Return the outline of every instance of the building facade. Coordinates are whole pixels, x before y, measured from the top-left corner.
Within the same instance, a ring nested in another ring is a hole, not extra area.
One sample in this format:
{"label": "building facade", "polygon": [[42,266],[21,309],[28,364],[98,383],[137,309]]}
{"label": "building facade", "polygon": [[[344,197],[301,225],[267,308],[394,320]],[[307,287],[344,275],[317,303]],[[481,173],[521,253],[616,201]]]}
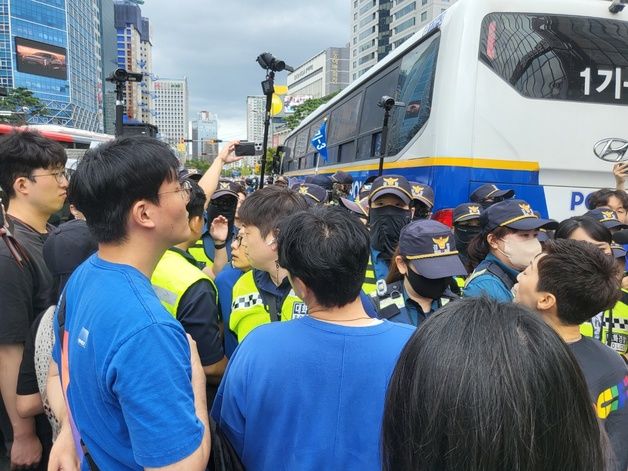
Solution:
{"label": "building facade", "polygon": [[396,1],[391,9],[391,35],[390,39],[391,49],[395,49],[411,36],[443,12],[457,0],[402,0]]}
{"label": "building facade", "polygon": [[187,78],[179,79],[175,79],[159,78],[153,82],[154,92],[155,124],[158,128],[161,139],[173,146],[178,148],[182,141],[187,138],[188,118],[188,95]]}
{"label": "building facade", "polygon": [[115,21],[114,4],[113,0],[99,0],[101,51],[101,78],[102,86],[98,100],[102,103],[104,132],[108,134],[115,134],[115,85],[105,80],[118,68],[117,61],[117,46],[116,48],[117,32],[115,26]]}
{"label": "building facade", "polygon": [[391,49],[390,38],[391,9],[393,5],[393,0],[352,0],[351,23],[350,64],[350,75],[351,81],[355,80],[388,54]]}
{"label": "building facade", "polygon": [[285,111],[289,113],[292,106],[292,101],[298,101],[298,97],[319,98],[341,90],[349,84],[349,47],[331,47],[322,51],[295,69],[295,71],[287,76],[288,93],[284,98]]}
{"label": "building facade", "polygon": [[100,31],[100,0],[0,0],[0,86],[11,88],[26,87],[46,105],[46,116],[34,117],[28,115],[28,110],[24,110],[25,118],[31,123],[64,125],[94,131],[103,131],[102,101],[99,97],[99,92],[102,88],[101,38]]}
{"label": "building facade", "polygon": [[189,122],[188,136],[192,141],[188,147],[191,158],[212,162],[218,154],[219,149],[216,141],[218,138],[218,119],[215,114],[205,111],[201,111],[196,119]]}
{"label": "building facade", "polygon": [[140,6],[130,1],[115,1],[115,24],[117,32],[117,66],[130,72],[140,73],[144,76],[142,82],[126,82],[125,87],[125,116],[129,120],[152,124],[156,124],[154,105],[153,101],[155,95],[153,83],[155,77],[152,70],[152,46],[150,21],[142,16]]}

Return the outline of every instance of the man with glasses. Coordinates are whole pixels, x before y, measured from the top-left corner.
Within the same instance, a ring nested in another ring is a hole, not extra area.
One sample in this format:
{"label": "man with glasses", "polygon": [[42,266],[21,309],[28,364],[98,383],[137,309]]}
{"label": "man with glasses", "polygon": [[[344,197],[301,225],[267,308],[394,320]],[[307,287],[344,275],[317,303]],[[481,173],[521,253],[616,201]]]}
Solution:
{"label": "man with glasses", "polygon": [[12,468],[31,467],[39,464],[44,470],[51,444],[51,430],[44,420],[21,419],[16,408],[16,383],[21,362],[24,342],[33,320],[53,302],[53,279],[43,260],[43,244],[51,228],[47,223],[48,219],[64,205],[68,186],[65,170],[66,156],[64,149],[59,143],[45,138],[38,133],[25,131],[10,134],[0,138],[0,186],[8,197],[7,216],[10,231],[25,250],[28,256],[24,268],[19,266],[5,245],[0,242],[0,366],[0,390],[11,425],[2,428],[7,441],[13,440],[10,452]]}

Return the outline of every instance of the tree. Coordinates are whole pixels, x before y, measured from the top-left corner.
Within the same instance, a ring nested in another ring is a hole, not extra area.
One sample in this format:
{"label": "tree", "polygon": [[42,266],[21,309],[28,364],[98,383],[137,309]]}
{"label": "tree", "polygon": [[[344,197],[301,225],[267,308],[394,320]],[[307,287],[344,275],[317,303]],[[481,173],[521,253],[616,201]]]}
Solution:
{"label": "tree", "polygon": [[49,112],[41,101],[31,91],[23,87],[19,87],[9,90],[7,96],[0,98],[0,111],[9,112],[5,115],[0,115],[0,122],[3,123],[18,125],[26,124],[28,118],[35,116],[44,116]]}
{"label": "tree", "polygon": [[195,159],[193,159],[186,162],[186,167],[189,168],[197,169],[200,173],[203,173],[207,171],[210,165],[209,163],[203,160]]}
{"label": "tree", "polygon": [[300,105],[296,106],[293,113],[285,118],[285,122],[289,129],[292,130],[299,126],[300,123],[320,106],[328,102],[340,92],[338,91],[320,98],[314,98],[306,100]]}

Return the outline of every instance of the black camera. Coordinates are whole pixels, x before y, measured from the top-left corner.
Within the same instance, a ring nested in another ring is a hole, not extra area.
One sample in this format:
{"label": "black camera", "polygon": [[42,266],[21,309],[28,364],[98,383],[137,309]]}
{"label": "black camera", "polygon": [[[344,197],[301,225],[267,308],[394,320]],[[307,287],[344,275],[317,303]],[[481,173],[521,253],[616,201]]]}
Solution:
{"label": "black camera", "polygon": [[272,54],[266,52],[259,55],[256,60],[260,66],[264,69],[269,70],[276,72],[280,72],[286,70],[289,72],[294,72],[294,68],[287,65],[284,61],[276,59]]}
{"label": "black camera", "polygon": [[235,145],[235,156],[252,156],[256,155],[255,143],[251,142],[243,142]]}
{"label": "black camera", "polygon": [[141,73],[128,72],[127,70],[121,68],[117,68],[106,80],[108,81],[121,83],[128,82],[141,82],[143,79],[143,74]]}

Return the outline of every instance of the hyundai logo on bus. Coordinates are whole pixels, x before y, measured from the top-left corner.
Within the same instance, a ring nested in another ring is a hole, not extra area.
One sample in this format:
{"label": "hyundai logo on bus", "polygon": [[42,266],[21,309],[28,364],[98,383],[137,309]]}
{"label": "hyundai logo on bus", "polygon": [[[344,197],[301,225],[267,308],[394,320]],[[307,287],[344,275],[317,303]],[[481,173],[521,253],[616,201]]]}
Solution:
{"label": "hyundai logo on bus", "polygon": [[628,149],[628,141],[620,138],[606,138],[595,143],[593,149],[594,153],[599,159],[610,162],[620,162],[625,161],[628,157],[627,153]]}

